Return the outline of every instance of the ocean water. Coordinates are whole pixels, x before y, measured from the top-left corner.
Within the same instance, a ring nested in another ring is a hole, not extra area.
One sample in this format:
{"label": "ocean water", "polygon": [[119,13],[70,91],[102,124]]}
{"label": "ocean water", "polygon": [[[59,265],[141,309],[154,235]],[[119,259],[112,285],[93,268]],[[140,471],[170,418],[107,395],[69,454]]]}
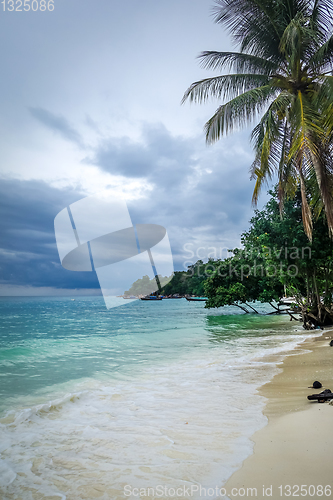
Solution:
{"label": "ocean water", "polygon": [[[0,304],[0,500],[54,500],[58,499],[75,500],[141,498],[189,498],[188,494],[180,495],[184,487],[221,487],[252,451],[251,435],[267,423],[262,411],[266,400],[257,394],[257,389],[272,378],[278,371],[277,364],[308,336],[300,327],[283,316],[246,315],[235,307],[207,311],[202,303],[188,302],[184,299],[153,302],[137,301],[109,310],[105,309],[102,297],[81,297],[74,300],[69,298],[1,298]],[[193,488],[191,498],[205,498]]]}

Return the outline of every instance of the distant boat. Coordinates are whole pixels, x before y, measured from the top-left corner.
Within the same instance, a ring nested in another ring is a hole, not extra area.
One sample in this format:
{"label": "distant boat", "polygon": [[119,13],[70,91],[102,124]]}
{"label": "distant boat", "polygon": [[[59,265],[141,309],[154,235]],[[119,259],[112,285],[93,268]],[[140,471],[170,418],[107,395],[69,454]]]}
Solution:
{"label": "distant boat", "polygon": [[137,297],[133,295],[129,295],[131,296],[123,296],[124,299],[137,299]]}
{"label": "distant boat", "polygon": [[187,301],[205,301],[209,300],[207,298],[195,297],[185,297]]}
{"label": "distant boat", "polygon": [[158,296],[145,296],[147,297],[142,297],[141,300],[149,300],[151,301],[162,300],[162,297]]}

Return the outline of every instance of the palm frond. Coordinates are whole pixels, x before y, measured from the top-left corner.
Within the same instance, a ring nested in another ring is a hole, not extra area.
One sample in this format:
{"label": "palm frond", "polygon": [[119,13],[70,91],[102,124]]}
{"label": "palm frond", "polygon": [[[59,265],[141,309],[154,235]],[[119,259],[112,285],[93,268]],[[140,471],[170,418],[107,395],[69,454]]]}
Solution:
{"label": "palm frond", "polygon": [[301,44],[302,33],[304,28],[302,25],[302,21],[304,24],[304,17],[299,13],[294,17],[286,27],[281,37],[280,42],[279,48],[281,52],[289,55],[294,53],[296,50],[298,56],[299,48]]}
{"label": "palm frond", "polygon": [[211,97],[223,100],[227,98],[232,98],[257,87],[267,85],[269,80],[266,75],[250,74],[233,74],[229,75],[225,75],[204,79],[194,83],[188,88],[183,97],[182,102],[183,104],[188,98],[190,102],[205,102]]}
{"label": "palm frond", "polygon": [[319,139],[322,135],[322,130],[318,124],[319,120],[319,115],[317,111],[313,109],[301,91],[298,91],[297,97],[294,102],[292,112],[291,110],[293,133],[293,137],[289,153],[289,159],[295,159],[300,166],[301,167],[302,162],[308,158],[310,153],[317,156],[318,150],[316,139]]}
{"label": "palm frond", "polygon": [[276,33],[279,37],[279,27],[276,21],[276,13],[274,7],[273,2],[267,2],[260,0],[250,0],[246,1],[242,0],[216,0],[216,6],[214,10],[216,23],[228,24],[229,31],[237,36],[239,30],[242,30],[242,25],[249,19],[260,19],[272,33]]}
{"label": "palm frond", "polygon": [[303,16],[309,16],[312,12],[311,8],[311,4],[309,0],[282,0],[279,4],[281,5],[284,12],[285,19],[286,25],[300,12]]}
{"label": "palm frond", "polygon": [[287,119],[285,119],[282,141],[281,154],[279,165],[278,200],[279,200],[280,216],[282,217],[285,199],[292,198],[295,196],[297,190],[298,184],[298,177],[293,160],[288,160],[288,154],[290,146],[290,127]]}
{"label": "palm frond", "polygon": [[279,114],[276,110],[281,108],[278,103],[279,97],[276,98],[270,106],[258,125],[256,126],[251,135],[251,139],[253,143],[255,152],[255,159],[251,167],[251,179],[256,179],[255,185],[252,198],[252,203],[256,206],[260,192],[264,183],[272,179],[273,174],[281,162],[281,156],[284,156],[284,132],[283,121],[279,118]]}
{"label": "palm frond", "polygon": [[313,214],[315,220],[317,220],[324,209],[324,205],[321,196],[319,188],[315,171],[312,168],[308,173],[306,181],[307,186],[307,190],[310,196],[310,204]]}
{"label": "palm frond", "polygon": [[235,41],[241,43],[241,52],[247,52],[259,56],[269,56],[270,60],[280,61],[281,57],[278,51],[278,46],[281,30],[278,24],[276,15],[277,9],[274,8],[273,2],[267,2],[260,0],[217,0],[214,11],[216,23],[225,25]]}
{"label": "palm frond", "polygon": [[206,69],[212,69],[210,70],[229,68],[229,69],[233,68],[237,72],[244,73],[242,72],[251,73],[269,75],[277,70],[277,65],[271,61],[266,59],[249,54],[236,52],[203,51],[198,57],[201,61],[201,66]]}
{"label": "palm frond", "polygon": [[280,41],[279,50],[287,57],[293,78],[298,78],[303,65],[310,59],[315,52],[317,52],[320,45],[320,37],[306,17],[302,13],[298,13],[290,22],[286,27]]}
{"label": "palm frond", "polygon": [[[324,205],[329,231],[333,238],[333,176],[328,167],[329,162],[327,156],[325,159],[325,152],[321,146],[322,140],[324,140],[322,129],[316,124],[319,121],[315,111],[311,109],[303,95],[299,92],[294,111],[294,116],[297,117],[295,131],[292,143],[290,150],[289,157],[294,159],[300,172],[307,167],[309,173],[312,167],[316,175],[318,185]],[[304,230],[308,231],[306,226]]]}
{"label": "palm frond", "polygon": [[326,114],[324,115],[324,119],[323,124],[325,128],[327,135],[327,136],[331,143],[332,143],[333,128],[333,103],[332,103],[327,106],[326,110]]}
{"label": "palm frond", "polygon": [[257,151],[260,144],[260,134],[262,138],[264,133],[264,132],[268,125],[267,121],[270,115],[269,114],[270,112],[276,114],[277,118],[281,121],[285,119],[288,114],[290,106],[294,103],[294,97],[287,92],[280,92],[270,105],[267,111],[263,116],[261,120],[257,126],[253,130],[251,136],[251,142],[253,143],[255,151]]}
{"label": "palm frond", "polygon": [[331,0],[315,0],[314,2],[313,9],[311,15],[311,23],[315,26],[317,31],[321,33],[323,38],[322,43],[324,43],[326,36],[327,38],[327,33],[331,33],[333,24],[332,9],[332,4]]}
{"label": "palm frond", "polygon": [[321,121],[323,128],[325,131],[327,140],[329,141],[332,139],[333,129],[333,76],[322,76],[320,78],[323,82],[319,89],[315,98],[314,103],[317,108],[321,114]]}
{"label": "palm frond", "polygon": [[317,75],[326,71],[332,71],[333,63],[333,34],[328,40],[317,49],[309,59],[308,64],[313,74]]}
{"label": "palm frond", "polygon": [[311,158],[317,181],[321,197],[325,210],[326,218],[329,230],[331,237],[333,237],[333,176],[332,169],[328,168],[329,163],[329,159],[332,163],[332,158],[325,160],[325,153],[321,150],[318,155],[311,154]]}
{"label": "palm frond", "polygon": [[254,119],[257,114],[266,106],[268,105],[270,100],[274,98],[276,91],[269,85],[265,85],[248,91],[247,91],[219,107],[215,113],[205,125],[206,137],[207,142],[210,143],[214,142],[226,133],[238,126],[242,127],[248,122]]}
{"label": "palm frond", "polygon": [[303,226],[306,234],[310,242],[312,241],[312,228],[313,230],[312,217],[311,211],[307,198],[305,185],[304,178],[301,170],[300,172],[300,185],[301,189],[302,207],[302,214]]}

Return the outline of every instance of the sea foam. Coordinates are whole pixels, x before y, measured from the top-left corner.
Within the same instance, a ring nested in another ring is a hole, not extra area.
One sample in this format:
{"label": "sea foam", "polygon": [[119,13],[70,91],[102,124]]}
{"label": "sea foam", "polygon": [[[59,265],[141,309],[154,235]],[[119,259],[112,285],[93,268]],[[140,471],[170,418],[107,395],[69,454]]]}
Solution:
{"label": "sea foam", "polygon": [[109,384],[96,380],[90,380],[88,388],[47,403],[9,413],[1,421],[0,431],[1,453],[1,493],[16,498],[33,498],[36,490],[44,498],[57,496],[68,500],[100,498],[104,500],[125,498],[124,487],[153,488],[162,485],[169,488],[200,484],[207,487],[221,487],[252,451],[251,435],[266,424],[266,418],[261,414],[266,400],[257,394],[257,388],[271,379],[278,370],[276,364],[307,336],[298,333],[277,335],[273,344],[271,337],[263,335],[259,338],[237,338],[237,345],[232,341],[223,348],[216,346],[197,357],[198,351],[190,351],[176,362],[158,365],[141,371],[130,381],[113,381]]}

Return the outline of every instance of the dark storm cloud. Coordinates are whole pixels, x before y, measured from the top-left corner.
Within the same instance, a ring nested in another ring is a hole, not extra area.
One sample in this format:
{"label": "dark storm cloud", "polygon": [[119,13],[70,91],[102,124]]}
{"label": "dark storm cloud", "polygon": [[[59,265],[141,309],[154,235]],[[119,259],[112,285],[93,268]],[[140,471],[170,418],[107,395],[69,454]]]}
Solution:
{"label": "dark storm cloud", "polygon": [[36,107],[30,107],[29,110],[32,116],[45,126],[55,132],[62,136],[63,138],[82,146],[83,142],[81,137],[79,133],[71,126],[67,119],[62,116],[54,114],[49,111],[42,108]]}
{"label": "dark storm cloud", "polygon": [[54,233],[54,218],[60,210],[84,196],[80,193],[71,189],[62,190],[51,187],[39,181],[2,180],[0,187],[0,208],[2,215],[0,222],[1,241],[0,246],[0,285],[23,285],[35,287],[75,288],[98,288],[99,284],[94,273],[75,273],[67,271],[61,266],[56,245]]}
{"label": "dark storm cloud", "polygon": [[163,124],[151,125],[147,124],[143,126],[140,141],[135,141],[127,137],[116,138],[112,138],[105,140],[98,146],[93,154],[85,159],[84,162],[96,165],[102,169],[112,174],[120,174],[126,177],[134,178],[139,177],[146,177],[152,180],[161,180],[164,186],[171,184],[183,177],[182,169],[189,163],[194,166],[196,161],[191,160],[191,154],[193,150],[193,141],[179,136],[172,136]]}
{"label": "dark storm cloud", "polygon": [[[176,270],[182,269],[185,262],[184,245],[189,244],[195,253],[197,248],[225,247],[232,248],[238,245],[241,233],[248,228],[248,222],[252,215],[251,200],[253,186],[249,180],[248,168],[251,162],[251,149],[243,133],[244,150],[239,147],[240,136],[229,139],[207,149],[202,137],[187,138],[171,135],[163,125],[147,126],[143,127],[141,141],[135,141],[129,138],[112,138],[102,143],[84,162],[93,163],[102,170],[124,175],[124,183],[138,177],[154,188],[145,192],[145,196],[128,202],[129,211],[134,224],[157,223],[167,228],[173,253]],[[57,189],[39,181],[7,180],[3,181],[0,187],[1,212],[0,229],[2,240],[0,248],[0,283],[4,284],[62,288],[100,288],[95,273],[68,272],[60,264],[54,233],[54,218],[63,208],[86,196],[73,189]],[[204,258],[205,252],[201,251],[200,258]],[[200,257],[194,256],[193,261]]]}
{"label": "dark storm cloud", "polygon": [[[231,247],[239,245],[240,235],[248,226],[248,222],[252,215],[251,201],[253,186],[250,181],[248,171],[253,158],[247,132],[230,137],[211,147],[206,147],[203,136],[191,137],[174,136],[162,125],[147,125],[143,127],[140,140],[135,141],[127,137],[119,138],[110,138],[98,146],[90,158],[85,158],[84,163],[91,163],[112,174],[120,174],[129,179],[140,178],[153,186],[153,190],[147,192],[145,197],[129,203],[131,215],[134,223],[150,222],[164,225],[168,230],[177,264],[179,268],[183,245],[190,239],[196,245],[209,245],[215,241],[224,241]],[[243,146],[239,146],[240,140]]]}

